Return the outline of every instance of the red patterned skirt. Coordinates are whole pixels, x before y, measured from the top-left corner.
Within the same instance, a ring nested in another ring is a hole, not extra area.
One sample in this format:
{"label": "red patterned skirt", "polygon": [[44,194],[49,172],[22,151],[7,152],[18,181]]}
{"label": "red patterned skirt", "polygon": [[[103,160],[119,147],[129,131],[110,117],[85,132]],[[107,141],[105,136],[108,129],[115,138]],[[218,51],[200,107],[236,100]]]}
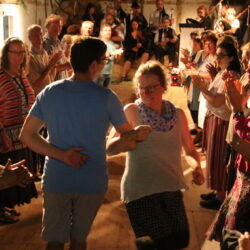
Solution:
{"label": "red patterned skirt", "polygon": [[250,232],[250,178],[238,171],[237,174],[237,178],[232,189],[230,193],[222,205],[207,233],[208,239],[210,240],[214,239],[218,241],[222,241],[223,231],[226,230],[237,230],[243,233],[246,231]]}

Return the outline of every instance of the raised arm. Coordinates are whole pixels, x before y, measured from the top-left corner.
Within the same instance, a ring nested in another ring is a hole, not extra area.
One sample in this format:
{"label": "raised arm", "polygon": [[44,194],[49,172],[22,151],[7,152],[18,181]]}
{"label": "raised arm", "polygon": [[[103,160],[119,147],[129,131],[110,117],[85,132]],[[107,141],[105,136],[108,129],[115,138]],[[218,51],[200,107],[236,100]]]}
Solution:
{"label": "raised arm", "polygon": [[209,103],[213,106],[215,107],[219,107],[225,103],[225,95],[224,93],[220,93],[214,94],[212,91],[208,90],[208,89],[204,81],[204,78],[199,76],[200,75],[194,75],[192,76],[193,84],[198,88],[199,88],[203,95],[207,101]]}

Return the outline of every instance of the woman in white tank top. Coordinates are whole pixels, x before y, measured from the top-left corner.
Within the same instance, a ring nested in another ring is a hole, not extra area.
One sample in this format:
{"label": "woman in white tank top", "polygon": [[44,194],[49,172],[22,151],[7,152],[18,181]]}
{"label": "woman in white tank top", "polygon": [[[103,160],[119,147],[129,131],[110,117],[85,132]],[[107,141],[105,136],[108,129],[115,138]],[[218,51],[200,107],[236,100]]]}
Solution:
{"label": "woman in white tank top", "polygon": [[189,242],[189,234],[188,223],[183,202],[181,189],[185,189],[186,187],[181,165],[181,154],[183,148],[187,155],[193,158],[195,167],[193,174],[194,182],[199,185],[204,182],[204,178],[200,166],[199,156],[195,149],[188,129],[187,120],[183,111],[168,101],[161,98],[166,88],[166,78],[164,70],[161,64],[155,61],[150,61],[145,64],[141,65],[135,74],[134,81],[139,98],[135,103],[128,104],[125,108],[125,113],[129,123],[136,131],[138,126],[150,126],[152,129],[142,141],[138,140],[133,137],[133,131],[129,132],[131,136],[126,135],[116,138],[114,143],[108,147],[108,153],[111,154],[129,150],[127,154],[125,171],[122,178],[121,187],[121,197],[124,202],[134,231],[137,238],[136,243],[142,245],[140,237],[149,236],[150,238],[149,244],[155,249],[180,249],[186,247]]}

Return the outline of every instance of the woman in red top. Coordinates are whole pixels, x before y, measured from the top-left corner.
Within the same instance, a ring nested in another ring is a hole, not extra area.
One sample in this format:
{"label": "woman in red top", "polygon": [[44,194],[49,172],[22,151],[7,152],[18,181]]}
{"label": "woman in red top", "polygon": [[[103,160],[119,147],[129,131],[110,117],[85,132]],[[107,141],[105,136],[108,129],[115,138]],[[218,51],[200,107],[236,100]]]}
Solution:
{"label": "woman in red top", "polygon": [[[2,49],[1,65],[0,72],[0,164],[5,165],[9,158],[16,162],[25,159],[30,171],[34,174],[35,156],[19,139],[19,134],[25,118],[35,99],[34,92],[29,83],[26,77],[26,68],[27,56],[25,44],[19,38],[14,37],[7,39]],[[12,208],[16,205],[27,203],[29,203],[31,198],[37,196],[36,188],[33,182],[24,187],[18,187],[18,186],[0,191],[0,222],[7,223],[13,223],[17,221],[15,217],[18,213],[14,210],[7,210],[5,207]]]}
{"label": "woman in red top", "polygon": [[[243,151],[238,150],[238,154],[235,163],[235,167],[237,170],[237,177],[234,183],[234,185],[230,193],[222,205],[215,219],[208,232],[208,238],[218,240],[222,242],[223,236],[227,231],[236,230],[243,234],[246,232],[250,232],[250,169],[249,152],[248,155]],[[249,82],[250,78],[250,66],[247,71],[249,79],[247,85],[243,88],[240,82],[233,77],[229,72],[225,81],[225,88],[234,112],[233,120],[234,122],[234,131],[243,141],[247,142],[246,149],[250,150],[250,115],[242,110],[250,107],[250,86]]]}

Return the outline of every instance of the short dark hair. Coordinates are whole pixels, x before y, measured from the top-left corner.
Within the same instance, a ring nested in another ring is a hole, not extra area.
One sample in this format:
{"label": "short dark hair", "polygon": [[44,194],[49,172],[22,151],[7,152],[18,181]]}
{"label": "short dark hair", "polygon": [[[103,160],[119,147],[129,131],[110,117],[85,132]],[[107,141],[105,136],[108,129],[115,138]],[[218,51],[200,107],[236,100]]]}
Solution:
{"label": "short dark hair", "polygon": [[205,35],[204,41],[203,39],[204,43],[207,41],[210,41],[215,44],[213,45],[216,45],[218,39],[217,38],[215,34],[213,33],[208,33],[206,37]]}
{"label": "short dark hair", "polygon": [[88,70],[90,65],[93,61],[97,61],[99,63],[102,56],[106,54],[107,47],[103,41],[97,38],[91,37],[87,37],[85,38],[81,38],[76,40],[71,48],[70,61],[73,68],[74,72],[82,73],[86,73]]}

